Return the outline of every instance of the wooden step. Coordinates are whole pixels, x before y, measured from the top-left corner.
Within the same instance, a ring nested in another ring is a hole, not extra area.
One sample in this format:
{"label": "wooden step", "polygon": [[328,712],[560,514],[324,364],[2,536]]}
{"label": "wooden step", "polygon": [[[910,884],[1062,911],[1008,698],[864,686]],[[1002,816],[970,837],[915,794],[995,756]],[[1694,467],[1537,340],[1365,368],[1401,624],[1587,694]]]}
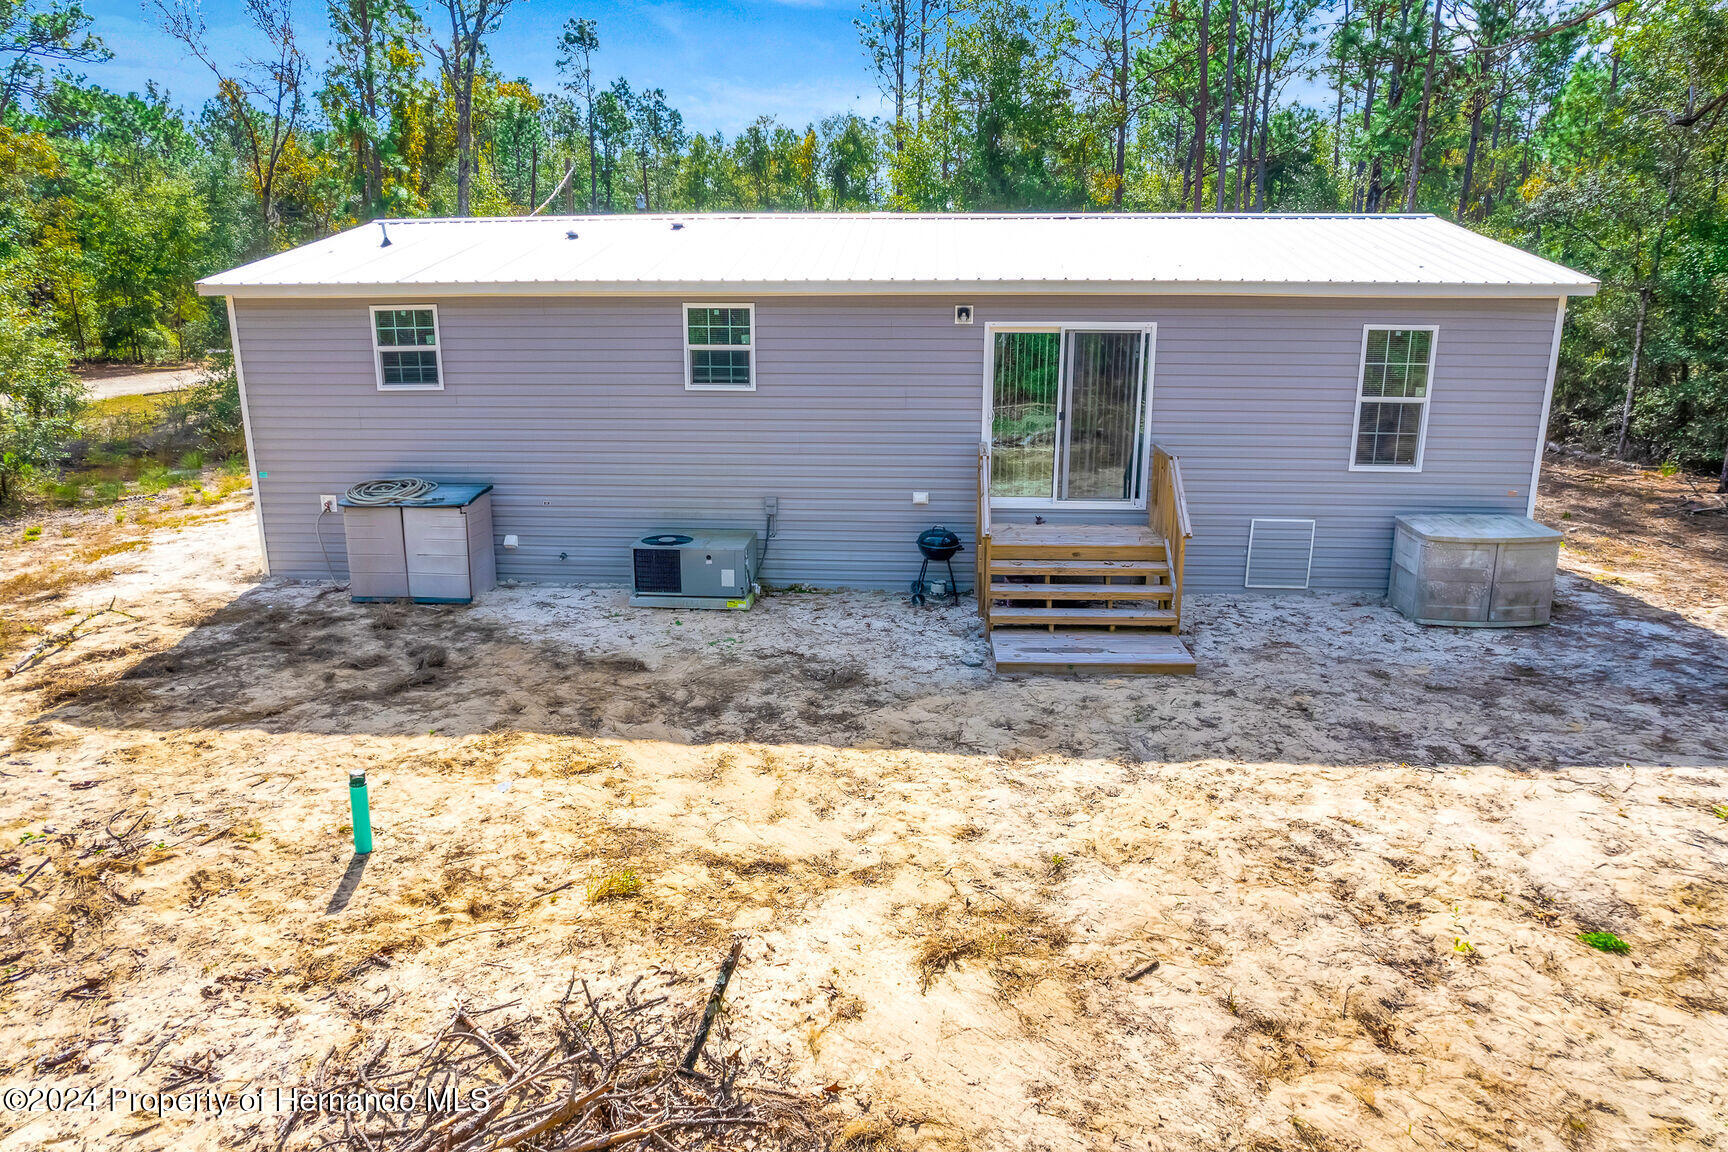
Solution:
{"label": "wooden step", "polygon": [[1177,615],[1169,609],[1139,608],[1004,607],[992,606],[988,620],[991,628],[1020,625],[1037,626],[1112,625],[1123,627],[1172,627],[1177,621]]}
{"label": "wooden step", "polygon": [[1175,591],[1171,586],[1162,584],[1121,584],[1077,583],[1073,584],[1017,583],[994,581],[988,586],[992,599],[1055,600],[1170,600]]}
{"label": "wooden step", "polygon": [[1077,577],[1127,577],[1142,576],[1148,579],[1167,578],[1169,568],[1167,562],[1154,560],[1075,560],[1053,559],[999,559],[992,556],[990,562],[991,576],[1038,576],[1043,575]]}
{"label": "wooden step", "polygon": [[1135,632],[1002,632],[993,633],[990,640],[998,673],[1136,674],[1141,673],[1194,674],[1196,662],[1178,636]]}
{"label": "wooden step", "polygon": [[1165,541],[1148,527],[1129,525],[1003,525],[992,530],[989,540],[990,556],[994,559],[1062,559],[1091,561],[1108,560],[1164,560],[1166,556]]}

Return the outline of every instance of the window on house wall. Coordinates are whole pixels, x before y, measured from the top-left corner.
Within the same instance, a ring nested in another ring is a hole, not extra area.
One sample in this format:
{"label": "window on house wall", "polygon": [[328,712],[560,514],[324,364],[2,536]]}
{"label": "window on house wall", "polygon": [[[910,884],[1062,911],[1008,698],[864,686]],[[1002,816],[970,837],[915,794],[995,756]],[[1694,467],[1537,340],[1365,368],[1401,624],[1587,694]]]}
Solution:
{"label": "window on house wall", "polygon": [[1421,468],[1436,335],[1435,328],[1394,328],[1369,326],[1365,331],[1358,395],[1352,469],[1417,471]]}
{"label": "window on house wall", "polygon": [[436,306],[428,305],[378,306],[371,309],[378,385],[381,390],[414,390],[441,389],[443,385],[440,356]]}
{"label": "window on house wall", "polygon": [[686,352],[686,388],[694,390],[754,390],[753,304],[693,304],[685,306]]}

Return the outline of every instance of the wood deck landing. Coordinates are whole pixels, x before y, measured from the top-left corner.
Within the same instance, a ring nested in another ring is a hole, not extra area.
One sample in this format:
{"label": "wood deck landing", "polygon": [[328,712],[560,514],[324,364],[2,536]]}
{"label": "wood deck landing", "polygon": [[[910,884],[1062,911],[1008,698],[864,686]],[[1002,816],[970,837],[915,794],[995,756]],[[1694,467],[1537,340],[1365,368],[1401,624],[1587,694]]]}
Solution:
{"label": "wood deck landing", "polygon": [[998,673],[1066,673],[1104,675],[1149,673],[1192,674],[1196,668],[1196,660],[1177,636],[1137,631],[993,631],[990,638]]}
{"label": "wood deck landing", "polygon": [[1119,525],[997,524],[991,530],[992,541],[1001,549],[1010,549],[1027,546],[1136,547],[1141,548],[1162,547],[1164,540],[1148,527],[1141,525]]}

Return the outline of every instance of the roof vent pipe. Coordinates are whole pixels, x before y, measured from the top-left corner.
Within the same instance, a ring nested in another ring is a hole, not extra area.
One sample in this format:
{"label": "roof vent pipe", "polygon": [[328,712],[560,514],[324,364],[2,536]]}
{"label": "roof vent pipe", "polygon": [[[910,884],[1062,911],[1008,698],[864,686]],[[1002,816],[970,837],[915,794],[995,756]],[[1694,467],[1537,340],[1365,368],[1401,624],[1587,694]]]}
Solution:
{"label": "roof vent pipe", "polygon": [[380,248],[391,246],[392,242],[388,235],[386,225],[384,221],[379,221],[382,239],[381,238]]}

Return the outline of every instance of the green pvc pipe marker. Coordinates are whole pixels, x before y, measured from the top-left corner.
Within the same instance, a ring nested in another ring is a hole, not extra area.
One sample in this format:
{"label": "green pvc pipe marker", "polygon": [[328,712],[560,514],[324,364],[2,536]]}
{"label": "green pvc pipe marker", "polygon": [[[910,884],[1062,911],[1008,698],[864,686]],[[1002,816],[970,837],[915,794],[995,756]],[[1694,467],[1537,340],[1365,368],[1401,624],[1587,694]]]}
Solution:
{"label": "green pvc pipe marker", "polygon": [[350,792],[354,846],[356,854],[369,855],[373,849],[367,782],[364,772],[350,773]]}

